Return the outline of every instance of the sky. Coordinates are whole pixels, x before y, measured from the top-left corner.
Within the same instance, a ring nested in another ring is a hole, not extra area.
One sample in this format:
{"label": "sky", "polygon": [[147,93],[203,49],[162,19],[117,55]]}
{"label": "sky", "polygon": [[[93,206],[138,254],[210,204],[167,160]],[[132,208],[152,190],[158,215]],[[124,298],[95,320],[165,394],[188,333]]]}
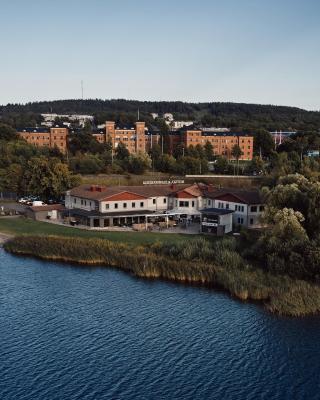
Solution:
{"label": "sky", "polygon": [[209,101],[257,103],[296,106],[310,110],[320,110],[320,0],[108,0],[0,0],[0,104],[59,99],[81,98],[81,80],[83,80],[84,98],[120,98],[144,100],[176,100],[198,102]]}

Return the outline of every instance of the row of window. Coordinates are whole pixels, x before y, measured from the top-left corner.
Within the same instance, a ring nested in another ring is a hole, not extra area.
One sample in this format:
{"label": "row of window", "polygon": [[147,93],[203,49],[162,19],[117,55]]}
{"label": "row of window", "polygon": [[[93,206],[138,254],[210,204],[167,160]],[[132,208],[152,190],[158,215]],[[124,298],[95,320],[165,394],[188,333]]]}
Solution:
{"label": "row of window", "polygon": [[[79,202],[80,200],[80,204],[85,206],[90,205],[90,208],[92,204],[91,201],[86,202],[88,201],[86,200],[80,199]],[[74,198],[74,204],[77,204],[77,198]]]}
{"label": "row of window", "polygon": [[[177,208],[179,203],[179,208],[180,207],[189,207],[190,202],[188,201],[179,201],[178,203],[178,200],[175,201],[175,205]],[[195,207],[195,201],[191,201],[191,206],[194,207]]]}
{"label": "row of window", "polygon": [[262,205],[258,206],[251,206],[250,209],[251,212],[259,212],[257,211],[263,212],[264,210],[264,206]]}
{"label": "row of window", "polygon": [[[131,204],[131,208],[136,208],[136,202],[132,202]],[[125,202],[123,203],[122,204],[123,208],[127,208],[127,203]],[[110,205],[107,203],[105,207],[107,211],[109,208],[110,210]],[[118,209],[118,203],[114,203],[114,209]],[[140,208],[143,208],[144,206],[144,202],[140,202]]]}

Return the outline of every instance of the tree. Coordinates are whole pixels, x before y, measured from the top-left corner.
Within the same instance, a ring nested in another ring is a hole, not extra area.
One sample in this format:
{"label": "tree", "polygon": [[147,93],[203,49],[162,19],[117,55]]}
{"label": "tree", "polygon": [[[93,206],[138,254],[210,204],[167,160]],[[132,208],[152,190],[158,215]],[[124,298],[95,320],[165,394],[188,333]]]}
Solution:
{"label": "tree", "polygon": [[254,137],[254,154],[258,156],[258,155],[262,154],[262,157],[270,157],[274,150],[274,142],[272,136],[268,131],[263,129],[260,129],[255,132]]}
{"label": "tree", "polygon": [[218,156],[214,165],[214,169],[216,173],[223,174],[224,174],[228,173],[229,169],[229,164],[227,158],[222,156]]}
{"label": "tree", "polygon": [[79,184],[80,178],[72,174],[69,170],[67,164],[61,163],[60,160],[54,159],[47,160],[45,157],[33,157],[28,163],[25,177],[28,182],[27,188],[28,192],[39,196],[46,201],[53,197],[57,200],[63,193],[63,192],[76,185]]}
{"label": "tree", "polygon": [[232,147],[231,154],[236,160],[237,162],[237,176],[239,173],[239,160],[243,153],[239,145],[236,144]]}
{"label": "tree", "polygon": [[136,174],[142,174],[146,171],[145,170],[150,168],[151,166],[151,158],[145,153],[139,153],[137,154],[131,154],[129,158],[129,171]]}
{"label": "tree", "polygon": [[208,161],[212,161],[214,158],[214,154],[213,145],[208,141],[207,140],[204,146],[205,157],[206,157]]}
{"label": "tree", "polygon": [[8,141],[17,139],[18,136],[16,130],[11,127],[11,126],[1,123],[0,126],[0,140],[3,140]]}
{"label": "tree", "polygon": [[173,150],[173,156],[177,159],[185,155],[185,147],[183,143],[180,143],[176,145]]}
{"label": "tree", "polygon": [[177,172],[177,163],[175,158],[171,155],[167,154],[163,154],[160,159],[159,161],[159,165],[158,167],[161,172],[164,172],[173,173]]}
{"label": "tree", "polygon": [[129,155],[130,155],[129,151],[125,145],[120,141],[115,151],[116,157],[116,159],[122,161],[126,161],[129,159]]}
{"label": "tree", "polygon": [[24,193],[26,188],[25,186],[25,182],[23,178],[24,174],[24,170],[20,164],[11,164],[5,169],[0,169],[0,191],[4,191],[13,192],[19,194]]}
{"label": "tree", "polygon": [[308,237],[305,230],[302,225],[305,217],[299,212],[289,208],[285,208],[278,210],[271,207],[267,207],[264,214],[264,221],[268,223],[270,228],[264,232],[262,236],[258,239],[257,245],[255,247],[255,252],[258,256],[263,264],[271,271],[278,273],[285,273],[297,277],[301,277],[305,274],[304,267],[304,261],[303,250],[308,242]]}

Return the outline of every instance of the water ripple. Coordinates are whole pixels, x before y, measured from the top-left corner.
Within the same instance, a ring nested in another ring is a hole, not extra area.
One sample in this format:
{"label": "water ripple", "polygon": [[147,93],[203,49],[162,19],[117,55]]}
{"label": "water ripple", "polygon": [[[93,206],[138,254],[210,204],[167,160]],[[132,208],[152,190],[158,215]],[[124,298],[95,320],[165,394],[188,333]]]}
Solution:
{"label": "water ripple", "polygon": [[203,288],[190,287],[167,282],[140,280],[118,271],[99,268],[82,268],[13,257],[0,250],[0,400],[38,400],[155,399],[234,399],[238,400],[275,399],[319,399],[320,351],[318,344],[320,332],[320,318],[291,319],[272,316],[258,306],[238,302],[224,294]]}

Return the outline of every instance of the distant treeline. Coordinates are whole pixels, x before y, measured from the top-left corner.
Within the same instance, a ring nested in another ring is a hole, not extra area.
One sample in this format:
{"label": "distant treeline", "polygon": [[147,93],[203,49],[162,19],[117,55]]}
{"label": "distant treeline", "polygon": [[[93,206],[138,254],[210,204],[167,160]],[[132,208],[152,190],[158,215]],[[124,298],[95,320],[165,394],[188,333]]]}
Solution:
{"label": "distant treeline", "polygon": [[219,102],[205,103],[189,103],[177,101],[142,101],[119,99],[110,100],[92,99],[82,100],[75,99],[71,100],[62,100],[35,102],[24,104],[8,104],[0,107],[0,115],[3,121],[17,127],[30,122],[39,122],[39,114],[43,113],[72,114],[91,114],[95,116],[96,123],[100,123],[108,119],[112,119],[118,122],[130,122],[135,120],[139,109],[141,119],[152,125],[152,118],[149,113],[156,113],[160,115],[164,113],[173,113],[175,120],[193,120],[204,126],[226,126],[237,130],[252,131],[257,129],[280,130],[319,131],[320,123],[320,112],[308,111],[294,107],[237,103],[223,103]]}

